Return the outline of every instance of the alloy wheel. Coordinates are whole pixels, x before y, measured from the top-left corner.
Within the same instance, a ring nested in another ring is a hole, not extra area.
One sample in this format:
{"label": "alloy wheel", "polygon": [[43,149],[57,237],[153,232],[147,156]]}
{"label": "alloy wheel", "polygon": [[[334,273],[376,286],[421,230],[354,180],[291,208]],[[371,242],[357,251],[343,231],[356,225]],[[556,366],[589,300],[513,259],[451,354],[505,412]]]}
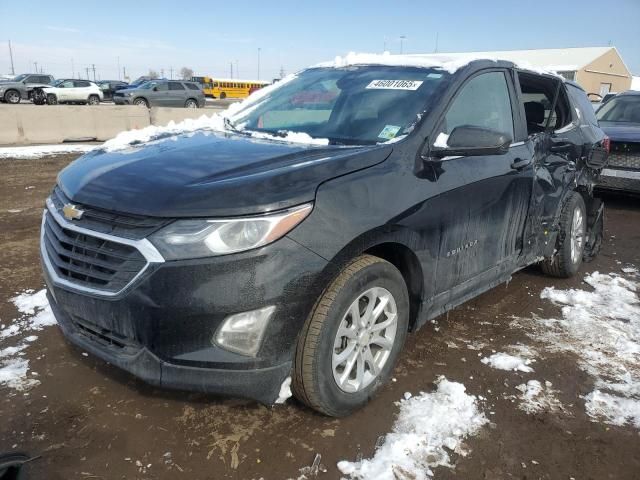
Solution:
{"label": "alloy wheel", "polygon": [[578,263],[583,253],[584,231],[584,216],[581,208],[576,207],[573,216],[571,232],[571,259],[574,264]]}
{"label": "alloy wheel", "polygon": [[393,295],[386,289],[379,287],[375,287],[365,291],[356,298],[345,313],[338,328],[334,344],[332,359],[332,367],[334,379],[338,387],[343,391],[349,393],[356,393],[366,388],[377,378],[390,357],[393,348],[397,330],[397,306]]}

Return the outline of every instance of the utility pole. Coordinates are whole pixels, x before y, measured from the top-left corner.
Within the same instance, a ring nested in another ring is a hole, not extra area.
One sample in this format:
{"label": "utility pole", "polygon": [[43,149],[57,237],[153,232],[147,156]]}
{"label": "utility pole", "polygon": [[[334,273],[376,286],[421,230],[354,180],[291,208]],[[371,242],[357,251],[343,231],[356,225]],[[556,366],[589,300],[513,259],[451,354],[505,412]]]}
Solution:
{"label": "utility pole", "polygon": [[89,68],[87,65],[86,70],[86,79],[88,80],[90,79],[89,74]]}
{"label": "utility pole", "polygon": [[122,68],[123,75],[123,79],[125,82],[127,77],[126,74],[126,68],[124,65]]}
{"label": "utility pole", "polygon": [[260,80],[260,57],[261,49],[262,48],[258,47],[257,68],[257,80]]}
{"label": "utility pole", "polygon": [[282,65],[279,73],[280,77],[280,79],[284,78],[285,74],[285,71]]}
{"label": "utility pole", "polygon": [[402,35],[398,38],[400,38],[400,53],[402,56],[403,52],[403,43],[406,38],[406,36]]}
{"label": "utility pole", "polygon": [[11,67],[12,75],[15,75],[14,65],[13,58],[11,42],[10,40],[8,41],[11,64]]}
{"label": "utility pole", "polygon": [[233,79],[233,62],[230,62],[230,78]]}
{"label": "utility pole", "polygon": [[72,74],[72,78],[75,78],[75,76],[74,61],[72,57],[71,60]]}
{"label": "utility pole", "polygon": [[34,62],[35,72],[35,73],[39,73],[38,72],[37,62]]}
{"label": "utility pole", "polygon": [[170,79],[173,80],[173,69],[171,65],[170,70]]}
{"label": "utility pole", "polygon": [[164,78],[164,70],[165,69],[161,68],[160,73],[160,77],[163,78]]}
{"label": "utility pole", "polygon": [[439,34],[439,32],[436,32],[436,37],[434,53],[437,53],[438,51]]}
{"label": "utility pole", "polygon": [[120,70],[119,55],[117,58],[117,66],[118,76],[118,80],[121,80],[120,74]]}
{"label": "utility pole", "polygon": [[96,73],[95,64],[92,64],[93,76],[94,83],[96,80]]}

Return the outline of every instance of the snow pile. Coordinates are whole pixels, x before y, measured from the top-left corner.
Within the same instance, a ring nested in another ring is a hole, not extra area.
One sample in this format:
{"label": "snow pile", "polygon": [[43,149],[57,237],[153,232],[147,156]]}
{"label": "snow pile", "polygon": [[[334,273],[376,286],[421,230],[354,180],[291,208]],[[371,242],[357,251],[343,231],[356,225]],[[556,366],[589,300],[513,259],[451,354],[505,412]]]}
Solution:
{"label": "snow pile", "polygon": [[575,289],[559,290],[552,287],[544,289],[540,296],[562,307],[562,319],[535,319],[529,323],[534,330],[533,336],[549,345],[550,350],[574,353],[579,359],[579,366],[595,379],[595,390],[585,397],[587,413],[595,420],[600,419],[615,425],[633,424],[640,429],[640,302],[637,295],[638,283],[614,274],[602,274],[595,272],[585,277],[585,282],[592,287],[591,291]]}
{"label": "snow pile", "polygon": [[366,479],[391,480],[399,478],[411,478],[417,480],[423,480],[433,476],[432,468],[440,466],[452,467],[450,455],[451,451],[463,455],[468,453],[462,442],[465,438],[476,434],[488,421],[484,414],[478,410],[476,397],[466,393],[464,385],[441,377],[436,381],[437,389],[434,393],[422,393],[396,403],[401,408],[392,430],[386,437],[383,443],[372,458],[356,462],[340,461],[337,466],[341,472],[353,479]]}
{"label": "snow pile", "polygon": [[33,371],[29,377],[29,361],[24,358],[24,352],[30,343],[34,342],[38,337],[34,335],[26,335],[19,339],[14,345],[5,346],[6,342],[20,335],[28,334],[42,329],[46,326],[55,324],[56,322],[46,297],[46,289],[36,292],[28,290],[14,297],[12,301],[22,316],[14,321],[8,326],[0,325],[0,352],[0,386],[4,385],[19,391],[25,391],[39,384],[39,380],[32,378],[38,375]]}
{"label": "snow pile", "polygon": [[524,384],[519,385],[516,387],[522,394],[520,401],[519,408],[528,413],[537,413],[545,411],[550,412],[554,412],[564,410],[562,403],[556,398],[556,390],[552,389],[552,382],[545,381],[544,387],[539,380],[531,380]]}
{"label": "snow pile", "polygon": [[283,382],[280,389],[278,397],[275,401],[276,404],[283,404],[292,396],[291,385],[291,378],[289,375]]}
{"label": "snow pile", "polygon": [[18,147],[4,147],[0,148],[0,159],[10,158],[13,159],[35,159],[50,155],[56,155],[72,153],[85,153],[92,150],[97,147],[95,145],[79,144],[61,144],[59,145],[42,145]]}
{"label": "snow pile", "polygon": [[502,370],[518,371],[527,373],[534,372],[533,368],[528,365],[533,361],[522,357],[500,352],[493,354],[489,357],[482,358],[481,362],[494,368]]}

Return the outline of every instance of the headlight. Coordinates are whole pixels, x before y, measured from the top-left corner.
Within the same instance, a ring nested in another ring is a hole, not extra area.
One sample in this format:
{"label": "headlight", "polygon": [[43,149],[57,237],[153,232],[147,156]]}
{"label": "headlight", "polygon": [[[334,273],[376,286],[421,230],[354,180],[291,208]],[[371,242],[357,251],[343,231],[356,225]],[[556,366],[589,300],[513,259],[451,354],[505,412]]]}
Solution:
{"label": "headlight", "polygon": [[260,216],[210,220],[198,219],[176,221],[151,236],[150,240],[158,249],[167,260],[177,259],[196,258],[209,256],[222,255],[254,249],[271,243],[285,235],[306,218],[312,209],[312,204],[305,204],[287,210]]}

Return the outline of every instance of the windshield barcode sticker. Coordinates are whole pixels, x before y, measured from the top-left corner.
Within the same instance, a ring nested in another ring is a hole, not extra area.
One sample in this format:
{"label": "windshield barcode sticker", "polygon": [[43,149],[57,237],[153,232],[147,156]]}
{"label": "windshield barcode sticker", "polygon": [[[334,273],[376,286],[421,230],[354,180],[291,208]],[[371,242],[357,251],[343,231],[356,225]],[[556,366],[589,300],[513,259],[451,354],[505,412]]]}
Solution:
{"label": "windshield barcode sticker", "polygon": [[405,80],[373,80],[364,88],[369,89],[385,89],[408,90],[416,90],[422,85],[423,81]]}

